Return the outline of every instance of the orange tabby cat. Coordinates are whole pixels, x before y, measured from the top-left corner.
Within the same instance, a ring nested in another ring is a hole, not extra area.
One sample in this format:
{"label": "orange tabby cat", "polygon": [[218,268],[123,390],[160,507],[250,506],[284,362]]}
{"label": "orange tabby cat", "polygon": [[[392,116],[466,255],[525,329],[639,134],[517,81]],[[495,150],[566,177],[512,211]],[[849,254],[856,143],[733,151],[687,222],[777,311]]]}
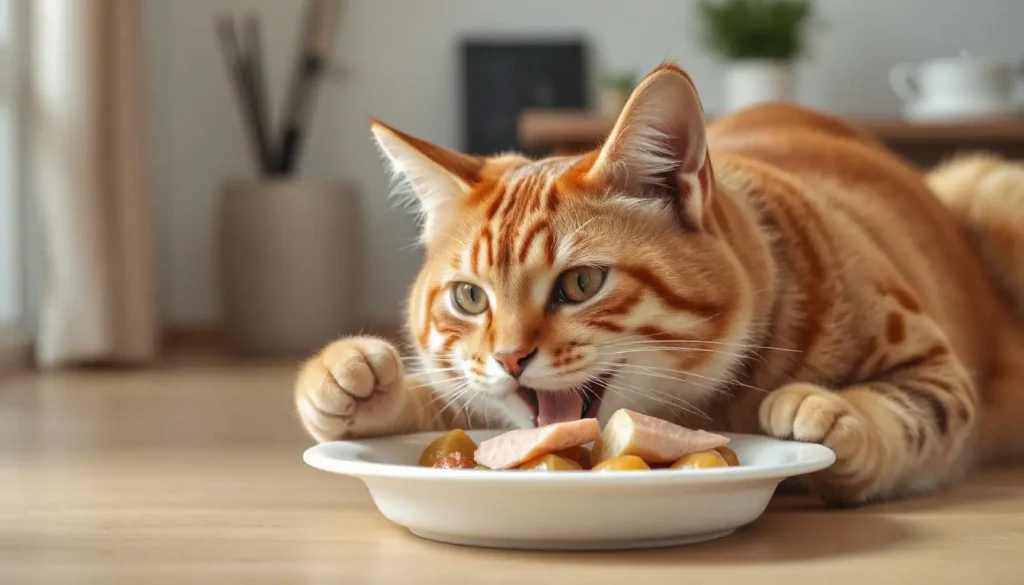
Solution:
{"label": "orange tabby cat", "polygon": [[[766,434],[826,444],[838,454],[835,466],[806,480],[828,502],[855,503],[929,490],[961,473],[976,456],[994,458],[1022,445],[1017,421],[1024,421],[1024,340],[1010,300],[1024,298],[1024,240],[1024,179],[1015,176],[1013,193],[978,183],[1005,164],[965,159],[927,178],[951,203],[945,208],[921,176],[864,133],[835,119],[791,106],[766,105],[735,114],[705,127],[701,103],[688,75],[673,65],[661,66],[640,83],[602,148],[582,156],[530,160],[516,155],[482,158],[451,152],[375,122],[371,131],[396,172],[421,203],[426,260],[410,296],[408,325],[418,353],[416,371],[408,378],[397,350],[384,340],[362,337],[340,339],[303,365],[294,395],[305,428],[319,441],[462,426],[528,426],[592,416],[603,420],[624,406],[700,428]],[[997,252],[977,253],[962,222],[1001,230],[990,241],[976,234],[978,250],[996,246]],[[1003,272],[995,279],[983,271],[981,256]]]}

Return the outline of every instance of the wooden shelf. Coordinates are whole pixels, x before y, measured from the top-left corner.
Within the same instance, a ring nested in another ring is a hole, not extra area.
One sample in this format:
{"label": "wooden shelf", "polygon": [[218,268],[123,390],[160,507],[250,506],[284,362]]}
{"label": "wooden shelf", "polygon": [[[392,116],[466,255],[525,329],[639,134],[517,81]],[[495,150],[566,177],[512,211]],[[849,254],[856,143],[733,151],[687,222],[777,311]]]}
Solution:
{"label": "wooden shelf", "polygon": [[[918,124],[897,120],[854,120],[885,141],[909,144],[918,143],[941,144],[979,143],[984,144],[1024,144],[1024,118],[1014,118],[1003,121],[933,124]],[[588,111],[564,110],[530,110],[521,114],[518,123],[518,133],[521,141],[525,146],[544,148],[574,148],[593,145],[603,140],[614,124],[614,118],[602,116]]]}

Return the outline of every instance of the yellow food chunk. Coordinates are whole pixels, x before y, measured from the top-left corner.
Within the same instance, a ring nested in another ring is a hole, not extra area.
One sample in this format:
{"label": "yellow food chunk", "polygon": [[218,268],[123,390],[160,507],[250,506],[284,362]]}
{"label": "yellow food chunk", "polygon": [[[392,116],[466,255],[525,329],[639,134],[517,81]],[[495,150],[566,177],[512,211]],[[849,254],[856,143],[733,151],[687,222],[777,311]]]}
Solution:
{"label": "yellow food chunk", "polygon": [[436,467],[439,462],[447,456],[456,452],[461,453],[461,462],[474,462],[470,467],[475,466],[474,455],[478,445],[461,429],[455,429],[443,435],[429,444],[420,457],[418,465],[428,467]]}
{"label": "yellow food chunk", "polygon": [[719,447],[714,448],[723,458],[729,466],[738,466],[740,465],[737,454],[730,448],[726,446]]}
{"label": "yellow food chunk", "polygon": [[591,452],[587,447],[581,446],[577,446],[557,451],[554,454],[579,464],[582,469],[590,469],[591,465],[590,461],[591,457]]}
{"label": "yellow food chunk", "polygon": [[690,454],[682,457],[673,463],[671,469],[684,469],[688,470],[713,468],[722,467],[727,467],[728,464],[721,454],[713,450]]}
{"label": "yellow food chunk", "polygon": [[621,455],[603,461],[593,467],[593,471],[619,471],[642,470],[649,470],[650,466],[639,457],[632,455]]}
{"label": "yellow food chunk", "polygon": [[575,461],[553,454],[546,454],[527,461],[515,468],[519,470],[540,471],[581,471],[582,467]]}
{"label": "yellow food chunk", "polygon": [[472,469],[476,467],[476,462],[470,457],[467,458],[461,451],[453,451],[440,459],[432,466],[436,468],[449,469]]}

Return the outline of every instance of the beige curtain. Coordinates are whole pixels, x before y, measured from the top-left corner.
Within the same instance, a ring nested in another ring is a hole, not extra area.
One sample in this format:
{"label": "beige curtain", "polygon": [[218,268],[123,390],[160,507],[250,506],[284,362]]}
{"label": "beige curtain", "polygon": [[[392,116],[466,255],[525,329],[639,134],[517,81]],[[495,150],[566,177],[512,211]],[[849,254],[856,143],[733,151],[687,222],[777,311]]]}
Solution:
{"label": "beige curtain", "polygon": [[139,0],[31,0],[30,133],[34,193],[39,199],[48,262],[46,290],[41,309],[36,355],[41,367],[54,367],[77,364],[137,362],[152,359],[156,351],[156,326],[149,203],[146,176]]}

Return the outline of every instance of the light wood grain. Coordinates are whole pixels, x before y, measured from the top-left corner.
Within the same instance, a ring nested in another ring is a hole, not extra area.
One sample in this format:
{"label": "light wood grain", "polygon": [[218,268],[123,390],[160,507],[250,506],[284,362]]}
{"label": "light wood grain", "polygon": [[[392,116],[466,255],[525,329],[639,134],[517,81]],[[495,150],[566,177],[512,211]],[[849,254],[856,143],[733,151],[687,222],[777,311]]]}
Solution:
{"label": "light wood grain", "polygon": [[[1024,144],[1024,119],[958,124],[915,124],[894,120],[866,120],[854,120],[883,140],[898,143],[1001,143]],[[589,147],[603,140],[614,124],[615,119],[585,111],[566,110],[562,111],[544,110],[527,110],[520,115],[518,130],[519,137],[524,146],[565,150]]]}
{"label": "light wood grain", "polygon": [[942,494],[855,510],[826,510],[806,498],[778,498],[763,519],[722,541],[698,546],[632,553],[558,554],[479,550],[422,542],[379,516],[361,483],[305,467],[300,454],[310,443],[298,428],[290,400],[291,364],[226,364],[208,362],[202,365],[178,364],[157,370],[116,374],[99,371],[0,378],[0,583],[251,584],[290,583],[330,584],[479,583],[639,583],[641,578],[670,583],[751,582],[755,579],[779,584],[1021,583],[1024,575],[1024,468],[987,471]]}

